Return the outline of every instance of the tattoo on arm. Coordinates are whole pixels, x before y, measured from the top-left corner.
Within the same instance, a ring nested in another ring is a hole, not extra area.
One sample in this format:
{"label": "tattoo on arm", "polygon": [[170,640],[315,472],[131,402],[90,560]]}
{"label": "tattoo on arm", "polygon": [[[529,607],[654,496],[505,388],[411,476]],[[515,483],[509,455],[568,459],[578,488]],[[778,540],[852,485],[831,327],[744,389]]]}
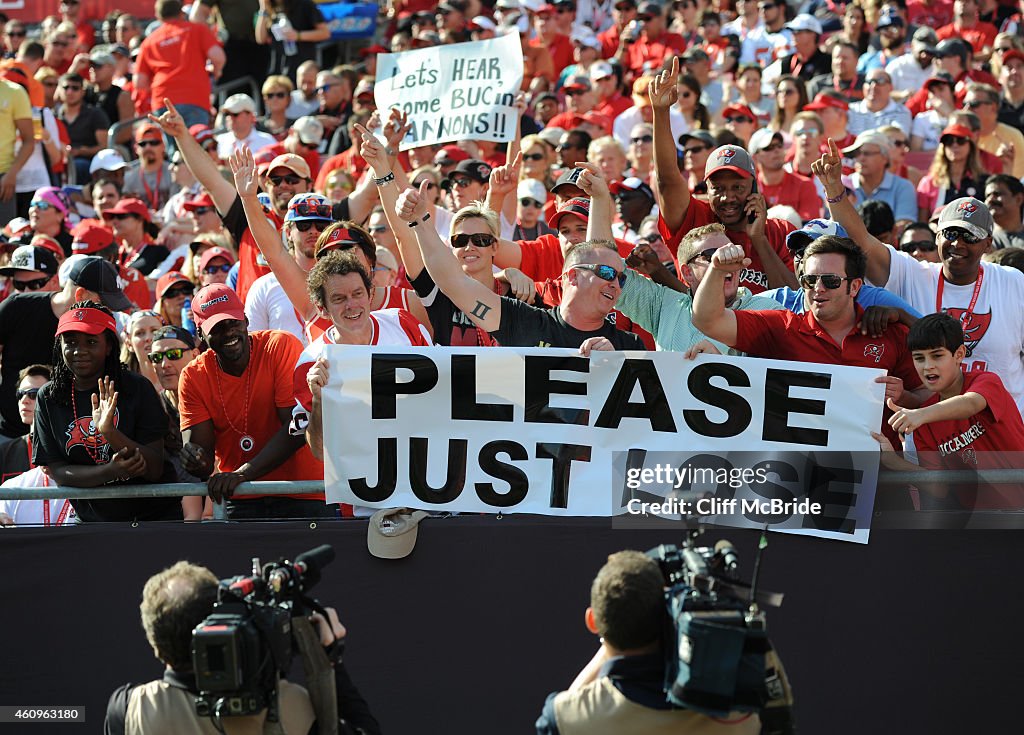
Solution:
{"label": "tattoo on arm", "polygon": [[487,314],[491,309],[493,308],[478,300],[476,304],[471,313],[471,314],[479,319],[485,319]]}

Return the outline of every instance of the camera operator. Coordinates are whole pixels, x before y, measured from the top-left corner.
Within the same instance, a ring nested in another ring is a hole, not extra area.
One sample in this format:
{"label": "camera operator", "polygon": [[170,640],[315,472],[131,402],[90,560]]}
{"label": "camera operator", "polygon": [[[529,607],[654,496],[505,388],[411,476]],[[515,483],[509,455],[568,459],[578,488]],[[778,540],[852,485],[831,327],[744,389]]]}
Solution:
{"label": "camera operator", "polygon": [[731,713],[727,718],[713,718],[692,710],[675,708],[665,700],[665,655],[661,645],[667,622],[664,579],[658,563],[639,551],[622,551],[612,555],[598,573],[591,586],[591,606],[586,609],[586,627],[601,638],[601,648],[566,691],[549,695],[536,725],[537,735],[599,735],[603,733],[712,735],[717,733],[737,735],[757,735],[761,729],[760,719],[755,713]]}
{"label": "camera operator", "polygon": [[[116,689],[109,700],[104,728],[105,735],[173,735],[181,733],[218,734],[212,720],[197,714],[194,700],[197,693],[191,655],[193,630],[212,612],[218,595],[218,580],[208,568],[181,561],[150,578],[144,587],[140,608],[143,628],[157,658],[167,665],[163,678],[140,685],[127,684]],[[303,687],[281,679],[278,690],[279,722],[267,722],[267,710],[251,716],[225,717],[222,721],[225,735],[275,733],[279,735],[306,735],[318,732],[310,696]],[[334,667],[339,718],[343,719],[337,732],[371,735],[381,732],[378,724],[340,661]],[[311,615],[325,647],[343,639],[346,633],[333,608],[325,608],[330,621],[318,614]]]}

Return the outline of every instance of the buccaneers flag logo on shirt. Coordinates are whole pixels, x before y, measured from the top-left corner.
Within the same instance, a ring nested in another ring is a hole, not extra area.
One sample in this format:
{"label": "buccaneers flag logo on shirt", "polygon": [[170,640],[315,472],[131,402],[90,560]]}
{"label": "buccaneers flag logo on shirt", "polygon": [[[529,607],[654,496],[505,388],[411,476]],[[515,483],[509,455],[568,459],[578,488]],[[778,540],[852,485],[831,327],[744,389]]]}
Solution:
{"label": "buccaneers flag logo on shirt", "polygon": [[[70,422],[66,431],[68,439],[65,450],[69,457],[73,448],[77,446],[82,447],[91,458],[98,463],[107,463],[110,459],[110,447],[105,438],[96,429],[92,416],[84,416]],[[119,410],[115,410],[114,421],[116,427],[119,422]]]}
{"label": "buccaneers flag logo on shirt", "polygon": [[971,312],[965,309],[957,308],[950,308],[945,310],[947,314],[960,322],[964,333],[964,342],[966,349],[966,357],[971,357],[974,350],[987,332],[990,325],[992,316],[991,312],[980,314]]}

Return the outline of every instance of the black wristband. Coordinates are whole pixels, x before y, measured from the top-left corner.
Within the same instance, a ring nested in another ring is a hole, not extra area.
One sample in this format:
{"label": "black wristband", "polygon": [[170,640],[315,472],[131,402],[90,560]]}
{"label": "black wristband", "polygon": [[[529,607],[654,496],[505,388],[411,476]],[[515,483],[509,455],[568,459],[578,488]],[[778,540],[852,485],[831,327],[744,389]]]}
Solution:
{"label": "black wristband", "polygon": [[395,176],[393,172],[389,172],[389,173],[382,177],[378,178],[374,178],[374,181],[377,186],[382,186],[390,182],[395,180]]}

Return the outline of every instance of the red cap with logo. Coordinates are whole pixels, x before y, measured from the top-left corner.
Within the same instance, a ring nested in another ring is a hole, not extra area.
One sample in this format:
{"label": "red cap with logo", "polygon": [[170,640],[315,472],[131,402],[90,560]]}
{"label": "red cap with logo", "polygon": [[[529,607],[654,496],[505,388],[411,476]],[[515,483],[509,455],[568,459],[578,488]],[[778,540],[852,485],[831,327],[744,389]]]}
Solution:
{"label": "red cap with logo", "polygon": [[73,253],[91,254],[101,251],[115,244],[115,238],[112,229],[102,224],[98,219],[84,219],[71,230],[73,239],[72,248]]}
{"label": "red cap with logo", "polygon": [[829,108],[849,111],[849,104],[841,98],[827,94],[823,92],[819,92],[814,98],[812,102],[803,107],[803,111],[818,111]]}
{"label": "red cap with logo", "polygon": [[202,288],[192,301],[191,307],[197,326],[207,335],[220,322],[228,320],[245,321],[244,304],[235,291],[225,284],[213,284]]}
{"label": "red cap with logo", "polygon": [[66,332],[82,332],[93,335],[97,335],[107,329],[117,334],[116,323],[112,316],[99,309],[91,308],[79,308],[70,310],[60,317],[56,332],[57,336]]}
{"label": "red cap with logo", "polygon": [[227,261],[228,264],[235,264],[235,257],[231,251],[221,247],[214,247],[205,251],[202,256],[200,262],[200,271],[203,271],[210,262],[216,258],[221,258]]}
{"label": "red cap with logo", "polygon": [[111,208],[102,213],[105,219],[113,215],[119,215],[124,214],[135,215],[147,222],[151,221],[151,217],[149,209],[145,203],[140,199],[128,197],[120,200]]}
{"label": "red cap with logo", "polygon": [[561,220],[564,215],[570,214],[580,219],[585,223],[589,221],[590,200],[585,198],[575,198],[567,201],[548,219],[548,225],[553,228],[557,229]]}
{"label": "red cap with logo", "polygon": [[193,212],[200,208],[214,208],[215,204],[209,193],[204,191],[202,194],[184,203],[183,208],[187,211]]}
{"label": "red cap with logo", "polygon": [[169,271],[158,279],[156,287],[156,296],[157,300],[162,299],[166,291],[174,285],[183,282],[191,286],[193,285],[191,280],[184,274],[178,271]]}

